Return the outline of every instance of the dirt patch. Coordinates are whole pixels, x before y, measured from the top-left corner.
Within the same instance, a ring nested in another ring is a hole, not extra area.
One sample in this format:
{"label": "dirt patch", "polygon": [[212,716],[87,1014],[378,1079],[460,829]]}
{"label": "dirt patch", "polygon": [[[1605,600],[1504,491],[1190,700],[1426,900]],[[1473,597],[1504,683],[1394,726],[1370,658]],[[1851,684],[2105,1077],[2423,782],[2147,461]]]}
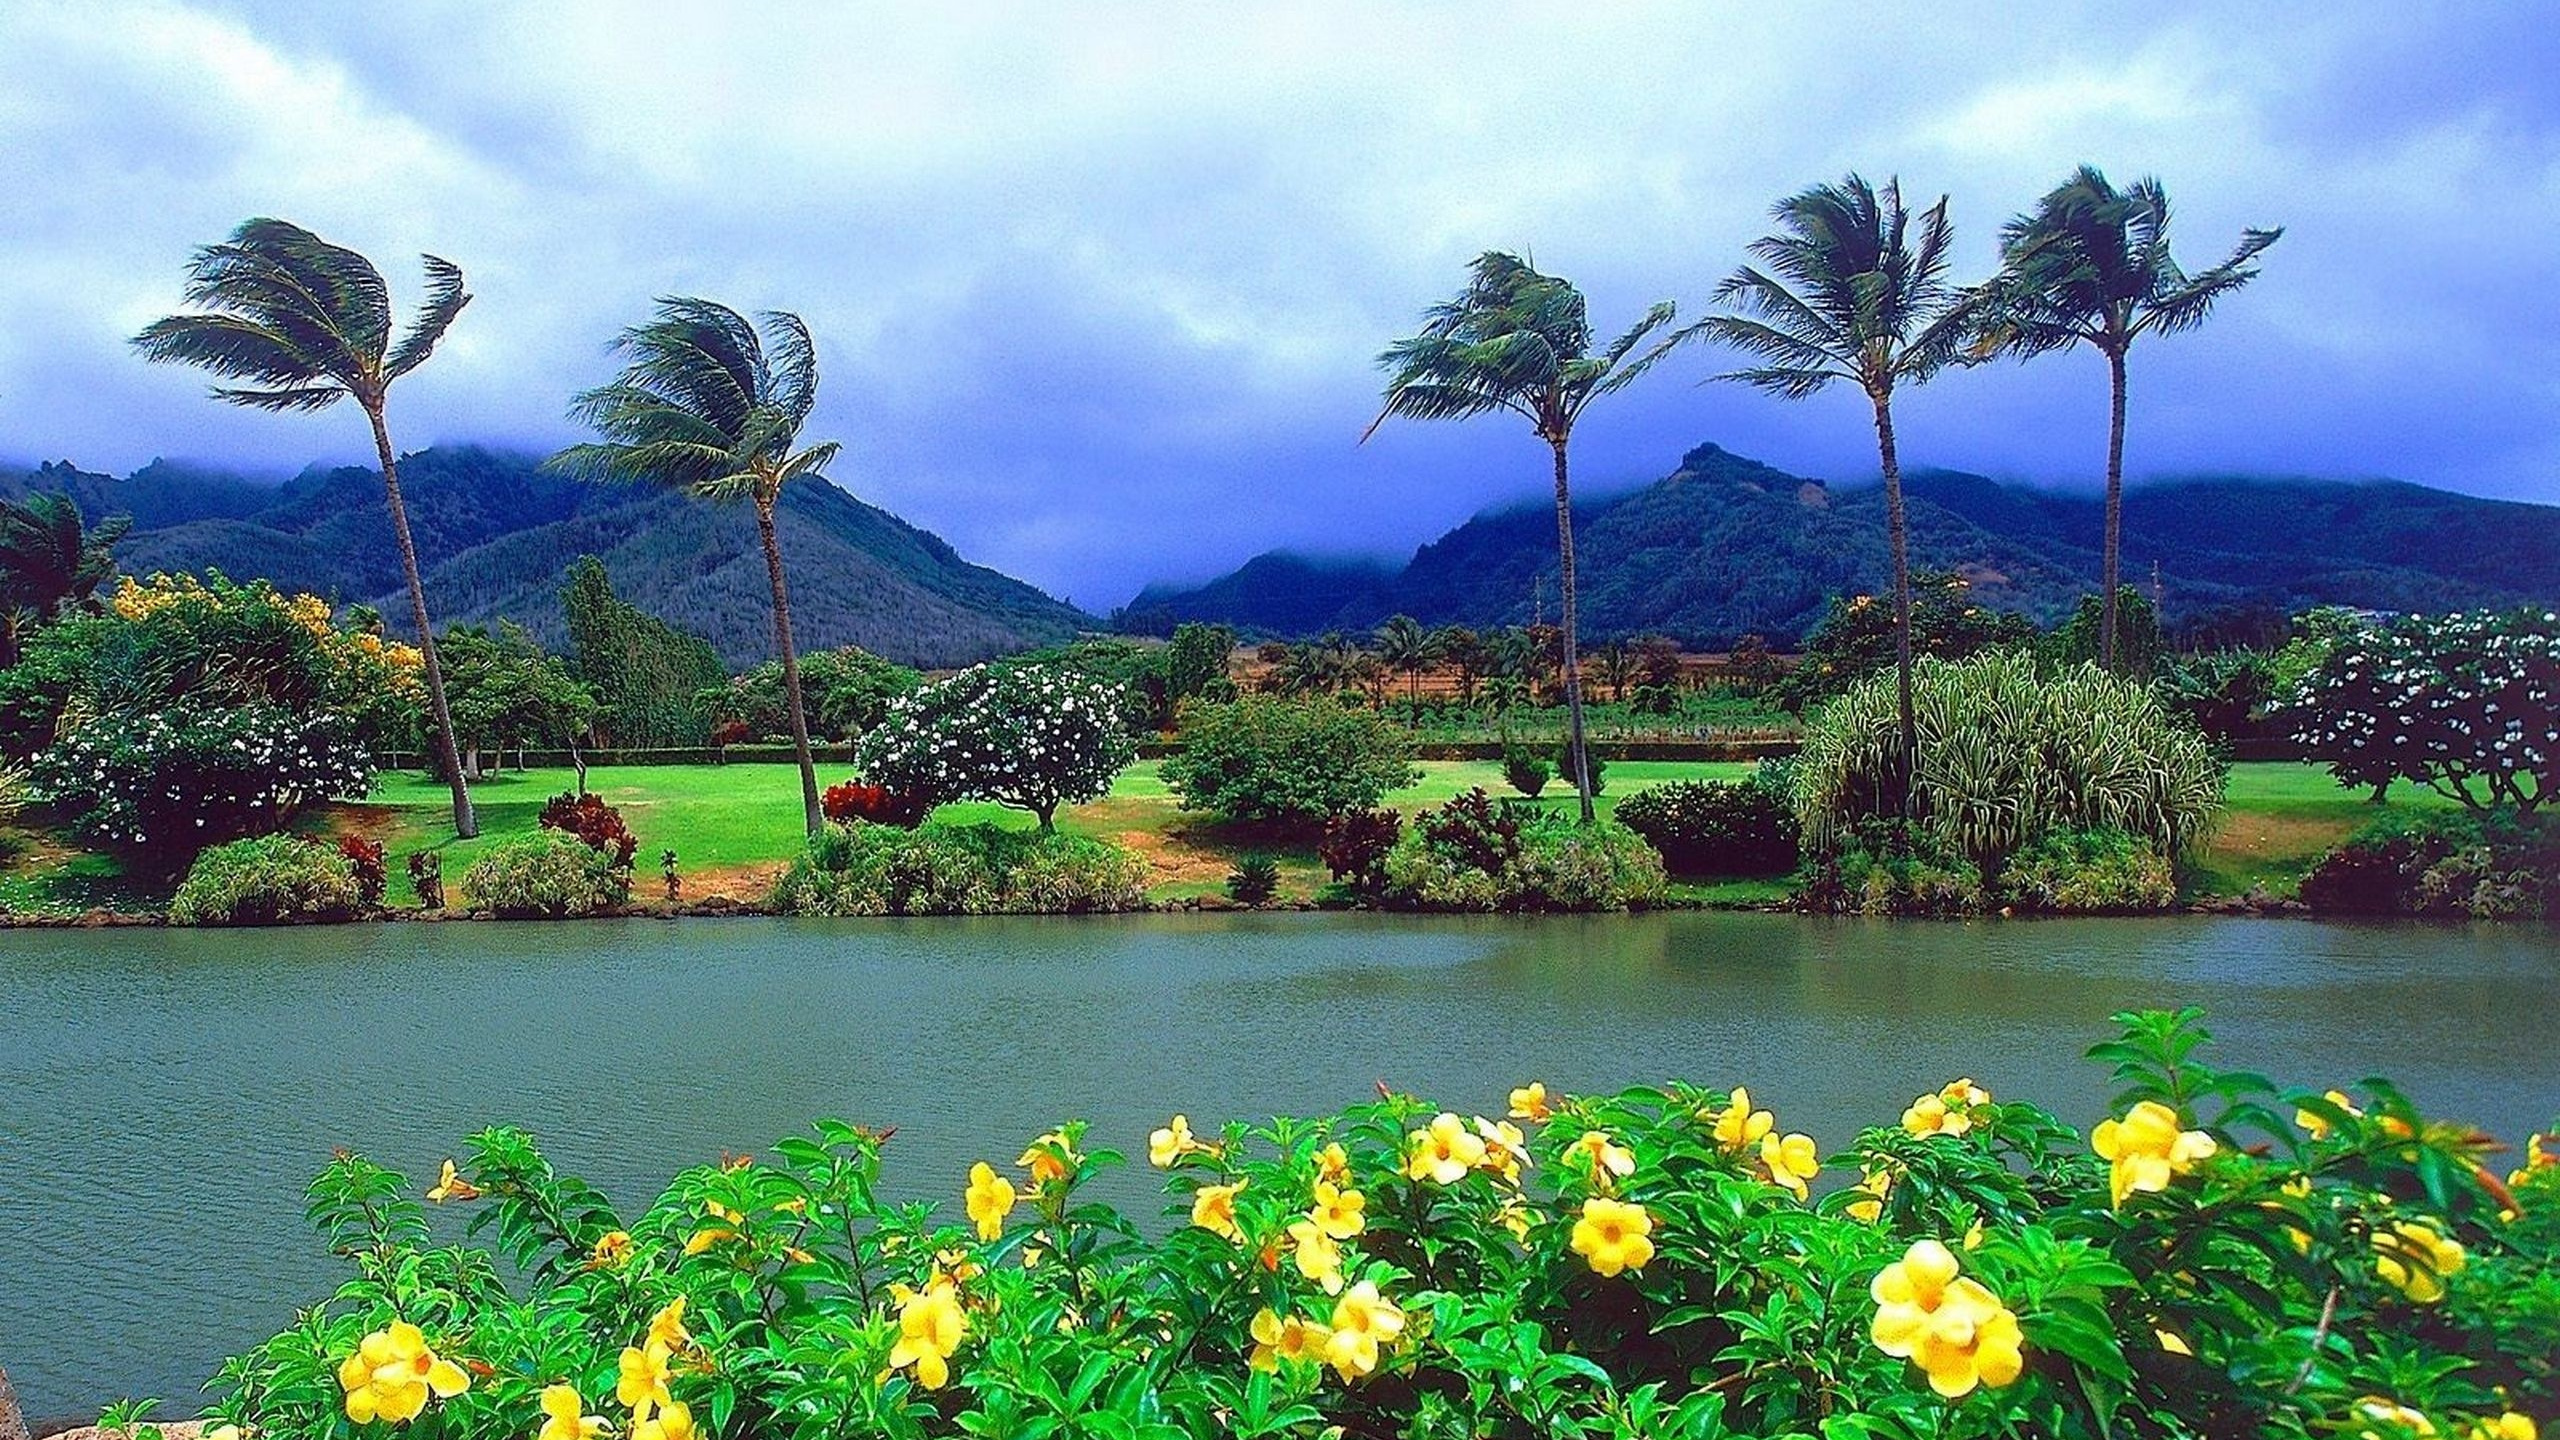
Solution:
{"label": "dirt patch", "polygon": [[[719,896],[761,904],[771,896],[774,886],[788,867],[787,862],[765,861],[681,870],[682,898],[689,901]],[[653,871],[635,875],[634,896],[655,899],[663,896],[663,878]]]}
{"label": "dirt patch", "polygon": [[2338,843],[2356,828],[2356,821],[2264,815],[2243,812],[2228,819],[2207,848],[2207,855],[2261,861],[2278,861],[2313,858]]}

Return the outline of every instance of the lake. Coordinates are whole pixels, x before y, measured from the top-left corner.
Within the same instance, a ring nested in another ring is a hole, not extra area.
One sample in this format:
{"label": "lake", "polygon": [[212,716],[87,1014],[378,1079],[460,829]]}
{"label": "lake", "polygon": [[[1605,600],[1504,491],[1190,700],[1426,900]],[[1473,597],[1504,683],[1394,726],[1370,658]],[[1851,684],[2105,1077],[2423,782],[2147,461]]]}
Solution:
{"label": "lake", "polygon": [[[892,1191],[955,1198],[971,1160],[1009,1161],[1030,1136],[1067,1117],[1093,1120],[1092,1144],[1143,1156],[1146,1132],[1178,1109],[1205,1131],[1230,1118],[1333,1109],[1389,1085],[1490,1114],[1526,1079],[1577,1092],[1670,1078],[1741,1084],[1828,1150],[1959,1073],[2088,1125],[2105,1100],[2105,1075],[2079,1057],[2119,1008],[2204,1004],[2219,1041],[2206,1058],[2322,1088],[2387,1073],[2428,1112],[2470,1119],[2512,1141],[2560,1116],[2560,943],[2549,929],[2376,927],[2213,919],[1938,924],[1686,912],[1638,917],[1462,919],[1311,915],[881,921],[632,921],[567,925],[407,924],[258,932],[20,931],[0,933],[0,1357],[31,1416],[87,1411],[118,1396],[161,1395],[179,1415],[222,1356],[269,1335],[337,1278],[300,1219],[300,1189],[338,1145],[427,1180],[473,1128],[505,1121],[533,1129],[552,1159],[636,1212],[674,1169],[763,1146],[823,1113],[899,1128],[887,1156]],[[1144,1176],[1127,1175],[1108,1194],[1153,1214]]]}

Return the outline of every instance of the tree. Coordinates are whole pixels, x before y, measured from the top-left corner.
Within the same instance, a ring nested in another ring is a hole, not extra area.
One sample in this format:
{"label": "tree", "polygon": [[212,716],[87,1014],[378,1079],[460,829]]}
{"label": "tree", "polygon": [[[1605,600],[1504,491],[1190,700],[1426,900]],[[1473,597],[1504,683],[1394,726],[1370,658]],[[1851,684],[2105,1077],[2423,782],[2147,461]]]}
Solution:
{"label": "tree", "polygon": [[112,548],[131,529],[131,517],[113,516],[93,528],[85,528],[76,503],[65,493],[43,493],[30,496],[24,504],[0,501],[0,668],[18,663],[21,631],[31,624],[50,623],[71,608],[94,609],[96,591],[116,571]]}
{"label": "tree", "polygon": [[1406,676],[1409,706],[1419,717],[1419,683],[1422,675],[1441,659],[1438,633],[1424,628],[1412,616],[1400,614],[1392,617],[1379,627],[1375,635],[1377,657],[1389,671]]}
{"label": "tree", "polygon": [[[1903,626],[1871,595],[1835,596],[1805,642],[1799,663],[1776,684],[1775,697],[1784,708],[1802,711],[1849,688],[1853,683],[1892,664],[1903,641]],[[1986,608],[1973,598],[1968,581],[1950,572],[1922,572],[1910,578],[1912,597],[1907,619],[1910,649],[1915,656],[1957,660],[1994,648],[2029,646],[2039,638],[2035,624],[2019,614]]]}
{"label": "tree", "polygon": [[614,593],[606,567],[595,556],[583,556],[570,567],[560,594],[577,675],[593,692],[598,708],[596,727],[604,743],[622,746],[690,746],[704,743],[710,720],[703,693],[725,685],[728,675],[711,643],[624,602]]}
{"label": "tree", "polygon": [[597,702],[588,687],[571,677],[560,657],[546,654],[521,625],[503,621],[495,634],[480,626],[450,628],[442,641],[449,662],[454,721],[474,778],[479,778],[481,749],[497,752],[541,744],[561,744],[574,751],[597,715]]}
{"label": "tree", "polygon": [[1695,339],[1713,340],[1763,362],[1721,376],[1788,399],[1808,398],[1843,380],[1858,386],[1870,401],[1880,454],[1893,567],[1898,709],[1904,755],[1916,750],[1911,699],[1911,647],[1908,531],[1891,405],[1898,385],[1922,383],[1962,355],[1972,322],[1967,296],[1946,278],[1951,239],[1944,196],[1915,219],[1904,206],[1897,179],[1880,192],[1853,173],[1837,184],[1817,185],[1781,201],[1772,210],[1779,229],[1749,247],[1760,265],[1744,264],[1718,287],[1715,301],[1735,308],[1672,334],[1663,349]]}
{"label": "tree", "polygon": [[1636,672],[1638,657],[1624,639],[1615,639],[1600,648],[1597,656],[1601,679],[1609,687],[1612,703],[1623,703]]}
{"label": "tree", "polygon": [[2170,203],[2162,182],[2148,177],[2119,192],[2094,166],[2085,165],[2041,199],[2034,211],[2013,218],[2001,231],[2002,270],[1986,290],[1984,344],[2025,358],[2086,344],[2106,358],[2111,383],[2100,593],[2104,597],[2100,662],[2111,670],[2118,664],[2122,475],[2127,403],[2126,354],[2141,335],[2192,330],[2205,322],[2215,302],[2250,282],[2259,272],[2251,262],[2281,236],[2282,229],[2248,229],[2225,261],[2189,276],[2170,255]]}
{"label": "tree", "polygon": [[2338,634],[2289,696],[2294,737],[2344,785],[2384,787],[2396,779],[2423,784],[2477,812],[2505,808],[2529,816],[2553,793],[2560,766],[2560,616],[2529,608],[2510,612],[2479,611],[2439,616],[2408,616]]}
{"label": "tree", "polygon": [[1487,251],[1474,262],[1470,282],[1457,296],[1428,310],[1420,333],[1390,345],[1378,362],[1390,373],[1382,409],[1363,441],[1392,415],[1417,420],[1462,419],[1503,410],[1526,418],[1551,449],[1559,557],[1563,683],[1568,714],[1568,746],[1584,824],[1594,820],[1577,652],[1577,586],[1568,456],[1573,429],[1592,400],[1628,386],[1659,358],[1660,349],[1638,358],[1636,348],[1675,317],[1671,303],[1660,303],[1597,353],[1584,297],[1570,282],[1538,272],[1518,256]]}
{"label": "tree", "polygon": [[1414,782],[1409,740],[1402,730],[1375,713],[1346,706],[1327,696],[1302,701],[1255,695],[1229,703],[1195,706],[1186,714],[1177,751],[1163,761],[1160,773],[1185,810],[1209,812],[1237,820],[1309,825],[1333,816],[1374,809],[1388,792]]}
{"label": "tree", "polygon": [[240,384],[213,387],[212,395],[227,403],[271,411],[317,411],[351,398],[369,420],[384,484],[387,508],[411,603],[438,757],[449,780],[456,835],[467,840],[479,834],[477,820],[459,759],[435,640],[386,420],[390,384],[424,363],[470,298],[459,266],[433,255],[421,256],[428,283],[426,300],[395,344],[389,288],[368,259],[281,219],[259,218],[243,222],[226,242],[200,248],[190,262],[184,297],[202,312],[168,316],[145,327],[132,342],[151,363],[188,363]]}
{"label": "tree", "polygon": [[771,589],[777,657],[782,665],[790,729],[801,774],[806,829],[815,835],[824,823],[792,635],[788,591],[774,513],[784,486],[794,480],[818,477],[840,452],[834,441],[794,449],[815,403],[818,377],[814,339],[800,316],[782,311],[761,312],[758,326],[727,306],[697,297],[661,298],[654,319],[621,332],[613,348],[630,362],[615,382],[583,392],[572,403],[570,415],[597,430],[606,440],[563,449],[550,463],[585,478],[669,485],[708,500],[748,499],[754,509]]}
{"label": "tree", "polygon": [[956,799],[985,799],[1032,812],[1044,833],[1053,829],[1058,807],[1102,798],[1136,753],[1113,685],[1056,664],[1014,664],[976,666],[894,701],[885,720],[863,737],[855,761],[864,781],[928,806]]}
{"label": "tree", "polygon": [[1462,706],[1471,707],[1476,703],[1478,689],[1491,664],[1491,655],[1482,636],[1471,628],[1449,624],[1434,631],[1434,643],[1453,672],[1459,701]]}

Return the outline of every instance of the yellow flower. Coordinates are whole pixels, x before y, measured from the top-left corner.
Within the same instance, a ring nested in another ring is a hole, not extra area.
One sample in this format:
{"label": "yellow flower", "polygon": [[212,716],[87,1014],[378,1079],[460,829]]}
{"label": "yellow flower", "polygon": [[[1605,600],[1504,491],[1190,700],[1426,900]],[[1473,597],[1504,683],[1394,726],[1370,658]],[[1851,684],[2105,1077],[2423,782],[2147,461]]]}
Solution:
{"label": "yellow flower", "polygon": [[618,1375],[615,1394],[618,1402],[638,1414],[653,1406],[664,1406],[672,1401],[668,1386],[672,1371],[670,1363],[671,1346],[652,1339],[640,1347],[625,1347],[618,1356]]}
{"label": "yellow flower", "polygon": [[1518,1184],[1522,1169],[1534,1163],[1528,1153],[1525,1136],[1521,1130],[1507,1121],[1496,1121],[1477,1116],[1473,1122],[1478,1137],[1483,1141],[1486,1154],[1481,1167],[1514,1185]]}
{"label": "yellow flower", "polygon": [[645,1343],[661,1345],[671,1350],[680,1349],[691,1343],[693,1337],[684,1324],[686,1297],[678,1296],[653,1315],[646,1332]]}
{"label": "yellow flower", "polygon": [[2415,1303],[2428,1304],[2440,1300],[2445,1293],[2444,1280],[2463,1269],[2468,1260],[2463,1247],[2423,1221],[2401,1221],[2374,1233],[2371,1239],[2376,1252],[2376,1273]]}
{"label": "yellow flower", "polygon": [[1908,1133],[1923,1138],[1939,1135],[1960,1136],[1968,1132],[1972,1123],[1969,1114],[1951,1108],[1942,1094],[1932,1094],[1919,1097],[1903,1112],[1902,1125]]}
{"label": "yellow flower", "polygon": [[704,1207],[708,1217],[725,1222],[721,1225],[700,1227],[688,1240],[684,1248],[685,1254],[689,1256],[701,1254],[715,1244],[741,1237],[740,1227],[745,1223],[743,1214],[717,1201],[706,1201]]}
{"label": "yellow flower", "polygon": [[1714,1136],[1720,1145],[1736,1154],[1745,1153],[1774,1128],[1774,1115],[1767,1110],[1753,1110],[1748,1088],[1738,1086],[1730,1092],[1729,1103],[1714,1121]]}
{"label": "yellow flower", "polygon": [[2470,1433],[2470,1440],[2538,1440],[2538,1425],[2531,1416],[2508,1410],[2494,1419],[2476,1420]]}
{"label": "yellow flower", "polygon": [[2437,1433],[2431,1421],[2422,1412],[2381,1397],[2367,1396],[2356,1401],[2351,1414],[2351,1420],[2367,1422],[2353,1433],[2355,1440],[2388,1440],[2404,1436],[2432,1436]]}
{"label": "yellow flower", "polygon": [[1948,1106],[1970,1108],[1989,1104],[1992,1098],[1989,1092],[1968,1076],[1948,1083],[1939,1093],[1940,1097]]}
{"label": "yellow flower", "polygon": [[1160,1169],[1169,1168],[1179,1157],[1201,1147],[1194,1138],[1186,1116],[1178,1114],[1173,1116],[1168,1126],[1154,1130],[1149,1138],[1149,1156],[1151,1165]]}
{"label": "yellow flower", "polygon": [[981,1240],[995,1241],[1002,1233],[1005,1219],[1016,1203],[1016,1189],[1010,1181],[997,1174],[988,1163],[981,1161],[973,1164],[964,1196],[966,1210]]}
{"label": "yellow flower", "polygon": [[1585,1200],[1581,1215],[1571,1231],[1570,1248],[1585,1257],[1592,1270],[1603,1277],[1614,1277],[1626,1270],[1639,1270],[1653,1257],[1655,1247],[1649,1238],[1651,1219],[1641,1205],[1595,1196]]}
{"label": "yellow flower", "polygon": [[467,1180],[458,1175],[456,1161],[449,1158],[442,1162],[439,1180],[427,1193],[427,1198],[434,1203],[443,1203],[448,1200],[467,1201],[480,1198],[481,1192]]}
{"label": "yellow flower", "polygon": [[613,1230],[599,1237],[592,1250],[587,1264],[589,1269],[616,1269],[628,1262],[634,1251],[633,1237],[627,1231]]}
{"label": "yellow flower", "polygon": [[1342,1189],[1331,1183],[1319,1180],[1314,1187],[1312,1205],[1308,1217],[1324,1234],[1335,1239],[1349,1239],[1362,1233],[1365,1228],[1365,1196],[1357,1190]]}
{"label": "yellow flower", "polygon": [[1760,1144],[1760,1163],[1773,1183],[1791,1192],[1801,1202],[1809,1195],[1808,1181],[1819,1172],[1820,1166],[1812,1137],[1799,1133],[1791,1133],[1782,1138],[1775,1135],[1763,1135]]}
{"label": "yellow flower", "polygon": [[1061,1131],[1051,1131],[1037,1138],[1022,1154],[1015,1163],[1028,1169],[1033,1186],[1044,1186],[1067,1179],[1078,1159]]}
{"label": "yellow flower", "polygon": [[[2333,1128],[2332,1123],[2325,1117],[2309,1110],[2298,1108],[2293,1121],[2315,1140],[2325,1139]],[[2325,1092],[2323,1098],[2350,1117],[2361,1118],[2364,1114],[2343,1092],[2333,1089]]]}
{"label": "yellow flower", "polygon": [[2111,1197],[2119,1207],[2130,1192],[2162,1192],[2176,1175],[2187,1173],[2199,1161],[2216,1153],[2215,1141],[2201,1130],[2180,1131],[2177,1113],[2159,1102],[2146,1100],[2136,1104],[2123,1119],[2102,1121],[2091,1135],[2095,1153],[2111,1162]]}
{"label": "yellow flower", "polygon": [[1515,1196],[1506,1199],[1495,1217],[1498,1223],[1511,1233],[1517,1241],[1525,1244],[1532,1225],[1532,1215],[1526,1205]]}
{"label": "yellow flower", "polygon": [[1934,1391],[1950,1399],[1964,1396],[1980,1385],[1996,1389],[2014,1382],[2023,1371],[2022,1336],[2016,1317],[1978,1281],[1959,1277],[1960,1265],[1955,1255],[1937,1240],[1923,1239],[1910,1246],[1903,1259],[1884,1268],[1871,1284],[1871,1296],[1879,1308],[1870,1330],[1872,1342],[1885,1354],[1919,1363]]}
{"label": "yellow flower", "polygon": [[983,1267],[977,1264],[966,1249],[955,1247],[937,1251],[928,1283],[962,1284],[974,1279],[983,1273]]}
{"label": "yellow flower", "polygon": [[1404,1327],[1404,1312],[1381,1296],[1373,1282],[1361,1281],[1335,1302],[1325,1343],[1325,1357],[1345,1382],[1376,1370],[1381,1344],[1392,1342]]}
{"label": "yellow flower", "polygon": [[1329,1143],[1316,1153],[1315,1159],[1318,1179],[1325,1182],[1340,1185],[1349,1178],[1350,1170],[1348,1158],[1343,1146],[1338,1143]]}
{"label": "yellow flower", "polygon": [[1542,1123],[1551,1118],[1553,1112],[1544,1083],[1532,1081],[1529,1085],[1513,1089],[1508,1096],[1510,1117]]}
{"label": "yellow flower", "polygon": [[1482,1162],[1486,1153],[1483,1141],[1468,1129],[1466,1122],[1453,1113],[1442,1112],[1424,1129],[1410,1132],[1406,1175],[1415,1180],[1428,1179],[1442,1185],[1454,1184]]}
{"label": "yellow flower", "polygon": [[1250,1333],[1255,1343],[1249,1359],[1251,1369],[1275,1371],[1281,1363],[1322,1362],[1331,1332],[1323,1323],[1297,1316],[1281,1317],[1265,1306],[1250,1321]]}
{"label": "yellow flower", "polygon": [[1892,1185],[1892,1174],[1884,1169],[1870,1169],[1865,1171],[1854,1189],[1865,1197],[1849,1201],[1844,1212],[1851,1218],[1862,1222],[1873,1223],[1880,1218],[1884,1201]]}
{"label": "yellow flower", "polygon": [[1311,1219],[1301,1219],[1288,1225],[1288,1234],[1293,1244],[1294,1261],[1301,1274],[1316,1282],[1329,1294],[1339,1294],[1343,1287],[1342,1258],[1338,1242]]}
{"label": "yellow flower", "polygon": [[1236,1216],[1235,1198],[1247,1182],[1239,1181],[1228,1185],[1204,1185],[1195,1192],[1191,1214],[1192,1224],[1231,1241],[1241,1243],[1243,1238]]}
{"label": "yellow flower", "polygon": [[898,1287],[895,1293],[899,1301],[899,1336],[888,1359],[892,1369],[913,1367],[917,1383],[927,1390],[940,1389],[948,1380],[948,1362],[966,1336],[968,1323],[953,1286],[935,1283],[918,1292]]}
{"label": "yellow flower", "polygon": [[540,1428],[537,1440],[594,1440],[608,1428],[604,1417],[584,1414],[583,1400],[575,1386],[566,1383],[549,1385],[541,1393],[539,1405],[546,1418]]}
{"label": "yellow flower", "polygon": [[635,1415],[629,1440],[693,1440],[696,1433],[692,1414],[688,1405],[679,1401],[671,1401],[645,1415]]}
{"label": "yellow flower", "polygon": [[394,1319],[387,1327],[364,1335],[357,1351],[340,1364],[337,1377],[344,1393],[344,1413],[358,1425],[378,1419],[393,1425],[407,1424],[422,1413],[431,1398],[450,1399],[468,1390],[468,1376],[455,1364],[436,1355],[416,1325]]}
{"label": "yellow flower", "polygon": [[1614,1179],[1627,1177],[1633,1173],[1636,1162],[1632,1152],[1616,1144],[1608,1132],[1595,1130],[1581,1135],[1565,1152],[1568,1160],[1581,1166],[1587,1171],[1595,1188],[1605,1191],[1613,1188]]}

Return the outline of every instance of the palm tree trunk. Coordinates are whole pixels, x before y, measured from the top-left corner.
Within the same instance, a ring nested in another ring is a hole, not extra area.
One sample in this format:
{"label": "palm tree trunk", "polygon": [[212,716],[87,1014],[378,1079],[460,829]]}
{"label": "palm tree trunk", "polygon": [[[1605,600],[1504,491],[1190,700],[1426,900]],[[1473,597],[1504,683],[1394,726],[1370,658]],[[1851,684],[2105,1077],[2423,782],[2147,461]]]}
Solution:
{"label": "palm tree trunk", "polygon": [[416,553],[397,476],[395,457],[380,403],[365,406],[377,446],[389,514],[412,606],[413,620],[417,630],[437,757],[450,782],[456,837],[470,840],[479,834],[476,814],[460,761]]}
{"label": "palm tree trunk", "polygon": [[2126,416],[2126,372],[2124,351],[2117,349],[2107,351],[2111,384],[2111,417],[2105,489],[2102,559],[2102,666],[2111,672],[2116,668],[2119,651],[2119,606],[2123,444]]}
{"label": "palm tree trunk", "polygon": [[1566,439],[1552,439],[1555,499],[1560,548],[1561,636],[1563,679],[1569,726],[1568,758],[1579,799],[1580,821],[1588,826],[1595,818],[1588,763],[1577,645],[1577,596],[1574,539],[1572,530]]}
{"label": "palm tree trunk", "polygon": [[1897,711],[1906,766],[1916,763],[1916,730],[1912,694],[1912,642],[1907,521],[1888,393],[1873,395],[1875,423],[1879,442],[1893,572],[1897,663]]}
{"label": "palm tree trunk", "polygon": [[799,668],[792,636],[786,579],[776,531],[773,497],[758,495],[754,503],[773,596],[776,645],[782,667],[787,711],[803,788],[806,829],[810,835],[820,833],[824,820],[805,716]]}

